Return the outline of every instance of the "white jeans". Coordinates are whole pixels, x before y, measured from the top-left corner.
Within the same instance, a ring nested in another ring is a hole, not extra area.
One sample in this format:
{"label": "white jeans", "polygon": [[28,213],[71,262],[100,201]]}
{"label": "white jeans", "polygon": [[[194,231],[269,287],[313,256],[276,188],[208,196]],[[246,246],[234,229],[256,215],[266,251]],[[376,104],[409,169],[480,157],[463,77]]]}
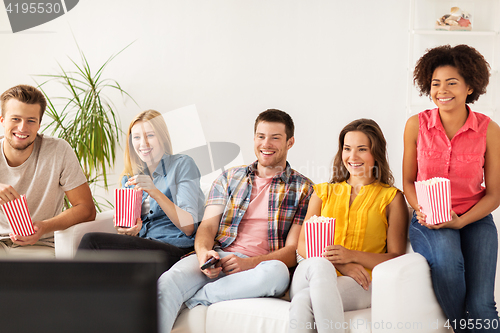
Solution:
{"label": "white jeans", "polygon": [[[227,300],[247,298],[282,296],[289,286],[289,272],[287,266],[282,262],[277,260],[263,261],[253,269],[228,275],[221,272],[217,278],[213,279],[208,278],[200,269],[200,265],[196,256],[192,255],[179,261],[169,270],[162,274],[158,281],[158,304],[160,333],[166,333],[170,332],[180,309],[184,301],[189,309],[199,305],[206,305]],[[243,257],[247,256],[234,252],[225,252],[221,250],[217,250],[221,258],[233,254]]]}
{"label": "white jeans", "polygon": [[299,264],[294,274],[290,290],[291,301],[289,331],[294,333],[311,332],[336,332],[341,333],[345,332],[344,311],[349,311],[371,307],[371,286],[367,292],[351,277],[343,276],[337,277],[335,268],[326,258],[309,258]]}

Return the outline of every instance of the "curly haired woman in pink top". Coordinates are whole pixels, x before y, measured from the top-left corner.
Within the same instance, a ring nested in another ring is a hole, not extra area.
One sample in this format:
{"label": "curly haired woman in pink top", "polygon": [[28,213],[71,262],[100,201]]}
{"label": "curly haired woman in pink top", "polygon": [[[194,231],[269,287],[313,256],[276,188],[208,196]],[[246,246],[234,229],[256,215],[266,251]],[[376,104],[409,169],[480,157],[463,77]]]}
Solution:
{"label": "curly haired woman in pink top", "polygon": [[[494,290],[498,243],[497,232],[491,213],[500,203],[500,127],[487,116],[472,111],[467,104],[475,102],[486,90],[489,80],[489,65],[478,51],[466,45],[451,46],[447,45],[428,50],[417,63],[414,73],[414,81],[423,95],[429,95],[438,108],[424,111],[408,119],[404,135],[403,183],[406,199],[415,210],[409,232],[413,249],[424,256],[430,265],[434,290],[439,303],[449,320],[449,325],[457,332],[500,332],[500,323],[494,300]],[[417,202],[414,182],[429,179],[435,177],[450,178],[451,185],[452,217],[450,221],[436,225],[429,225]]]}

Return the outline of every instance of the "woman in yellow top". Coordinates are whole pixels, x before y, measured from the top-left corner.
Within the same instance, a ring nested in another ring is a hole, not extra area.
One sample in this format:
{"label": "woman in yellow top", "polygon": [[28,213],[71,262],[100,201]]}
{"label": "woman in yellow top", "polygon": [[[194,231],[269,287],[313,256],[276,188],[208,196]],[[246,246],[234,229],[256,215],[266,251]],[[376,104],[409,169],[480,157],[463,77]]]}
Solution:
{"label": "woman in yellow top", "polygon": [[[371,271],[377,264],[405,253],[406,248],[408,212],[403,195],[393,186],[394,180],[387,161],[386,142],[381,130],[375,121],[368,119],[358,119],[345,126],[339,137],[339,149],[335,157],[332,180],[328,183],[316,185],[309,204],[305,222],[314,215],[336,218],[334,245],[327,247],[321,258],[311,258],[301,261],[294,274],[290,291],[291,299],[289,332],[344,332],[349,324],[344,322],[343,312],[371,307]],[[306,257],[304,225],[300,235],[297,253],[299,258]]]}

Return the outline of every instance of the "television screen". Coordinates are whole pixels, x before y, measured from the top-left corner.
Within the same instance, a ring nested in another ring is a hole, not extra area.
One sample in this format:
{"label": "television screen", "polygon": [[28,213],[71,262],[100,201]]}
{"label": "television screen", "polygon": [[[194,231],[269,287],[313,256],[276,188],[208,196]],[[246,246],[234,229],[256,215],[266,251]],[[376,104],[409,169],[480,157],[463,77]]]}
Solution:
{"label": "television screen", "polygon": [[72,260],[0,258],[0,331],[22,333],[26,332],[75,333],[109,333],[116,332],[125,333],[152,332],[157,333],[158,328],[157,317],[157,278],[163,273],[164,257],[161,253],[150,251],[130,251],[122,252],[104,251],[94,252],[79,253],[78,258]]}

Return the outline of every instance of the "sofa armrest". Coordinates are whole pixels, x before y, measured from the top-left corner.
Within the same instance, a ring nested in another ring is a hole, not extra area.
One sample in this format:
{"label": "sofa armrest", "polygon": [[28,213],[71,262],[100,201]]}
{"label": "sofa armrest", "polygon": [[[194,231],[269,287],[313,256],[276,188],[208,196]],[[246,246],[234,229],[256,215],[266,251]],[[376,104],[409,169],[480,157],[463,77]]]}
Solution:
{"label": "sofa armrest", "polygon": [[419,332],[446,332],[445,323],[446,319],[436,298],[433,290],[429,266],[425,258],[417,253],[409,253],[377,265],[372,272],[373,283],[372,290],[372,322],[373,332],[386,332],[391,330],[387,325],[391,325],[393,332],[396,328],[406,333]]}
{"label": "sofa armrest", "polygon": [[116,233],[116,229],[114,227],[113,220],[114,210],[110,210],[100,213],[98,213],[95,220],[77,224],[66,229],[54,232],[55,250],[55,254],[56,258],[61,259],[73,258],[76,252],[83,235],[90,232],[99,232]]}

